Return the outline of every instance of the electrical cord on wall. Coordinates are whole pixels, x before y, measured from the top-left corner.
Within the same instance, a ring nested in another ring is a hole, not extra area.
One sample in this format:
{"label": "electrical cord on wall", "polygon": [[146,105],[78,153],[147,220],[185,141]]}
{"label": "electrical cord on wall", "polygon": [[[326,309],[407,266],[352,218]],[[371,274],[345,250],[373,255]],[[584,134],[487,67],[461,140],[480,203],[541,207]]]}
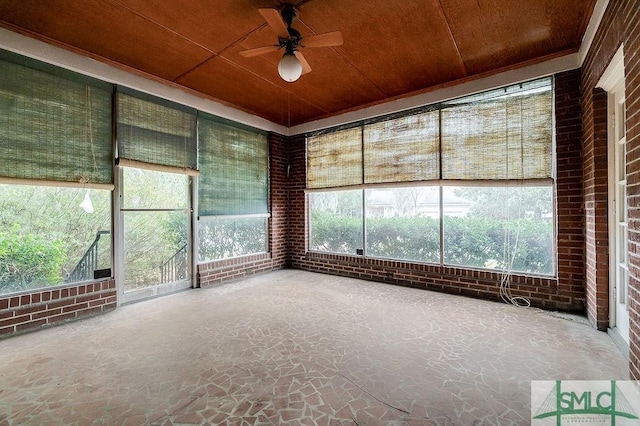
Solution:
{"label": "electrical cord on wall", "polygon": [[[512,267],[516,256],[519,239],[520,227],[520,222],[516,232],[514,247],[506,268],[502,275],[500,285],[500,296],[504,302],[520,307],[530,307],[531,305],[530,300],[523,296],[513,296],[511,290],[511,282],[510,282]],[[507,264],[508,248],[510,244],[510,231],[509,226],[505,230],[504,259]],[[509,219],[507,223],[511,223]]]}
{"label": "electrical cord on wall", "polygon": [[506,267],[502,275],[499,289],[502,300],[506,303],[521,307],[530,307],[531,303],[529,299],[523,296],[514,296],[511,291],[511,283],[510,279],[518,249],[519,239],[521,227],[522,209],[523,204],[522,195],[522,185],[519,192],[518,209],[518,221],[513,249],[511,251],[511,208],[510,197],[507,197],[507,226],[504,234],[503,257],[503,261]]}

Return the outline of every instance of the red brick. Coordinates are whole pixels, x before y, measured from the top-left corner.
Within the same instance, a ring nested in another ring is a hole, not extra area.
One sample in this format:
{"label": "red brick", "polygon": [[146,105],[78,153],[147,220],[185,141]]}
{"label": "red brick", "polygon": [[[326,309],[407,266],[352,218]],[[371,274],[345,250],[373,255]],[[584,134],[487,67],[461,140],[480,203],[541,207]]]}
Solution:
{"label": "red brick", "polygon": [[0,327],[0,335],[14,333],[15,331],[15,327],[11,326],[7,326],[9,327]]}
{"label": "red brick", "polygon": [[77,313],[78,316],[88,316],[97,314],[102,312],[103,307],[101,306],[94,306],[96,307],[91,307],[80,310]]}
{"label": "red brick", "polygon": [[31,322],[16,325],[16,332],[19,332],[24,330],[33,329],[40,327],[46,324],[48,322],[44,319],[40,319],[42,320],[30,321]]}
{"label": "red brick", "polygon": [[29,314],[41,311],[46,309],[46,305],[42,304],[38,304],[40,305],[26,305],[28,306],[18,308],[15,312],[15,316],[17,316]]}
{"label": "red brick", "polygon": [[73,303],[71,300],[65,299],[67,300],[58,300],[47,303],[47,309],[52,309],[60,307],[64,307],[69,305]]}
{"label": "red brick", "polygon": [[89,306],[94,306],[103,305],[106,303],[106,299],[97,299],[93,300],[90,300],[89,302]]}
{"label": "red brick", "polygon": [[35,319],[46,318],[51,316],[58,315],[62,312],[62,308],[54,308],[56,309],[51,309],[32,314],[32,318]]}
{"label": "red brick", "polygon": [[65,313],[47,318],[46,321],[47,323],[51,324],[66,320],[68,320],[76,318],[77,314],[76,312],[67,312],[69,313]]}
{"label": "red brick", "polygon": [[77,303],[87,302],[99,299],[100,296],[96,294],[87,294],[85,295],[76,297],[75,300],[76,304]]}
{"label": "red brick", "polygon": [[62,308],[63,312],[67,312],[76,311],[83,309],[85,309],[88,307],[88,303],[86,302],[82,303],[81,303],[69,305]]}
{"label": "red brick", "polygon": [[0,320],[0,328],[14,325],[30,321],[31,320],[30,315],[26,314],[28,315],[15,316],[2,320]]}

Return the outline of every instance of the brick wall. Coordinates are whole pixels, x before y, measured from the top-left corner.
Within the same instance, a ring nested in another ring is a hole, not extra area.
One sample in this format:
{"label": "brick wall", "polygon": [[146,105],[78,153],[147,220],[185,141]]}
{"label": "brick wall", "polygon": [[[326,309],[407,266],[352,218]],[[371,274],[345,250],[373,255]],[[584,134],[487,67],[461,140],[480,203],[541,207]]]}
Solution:
{"label": "brick wall", "polygon": [[557,272],[558,282],[557,295],[571,297],[576,307],[581,303],[583,308],[586,303],[584,283],[585,274],[584,239],[584,201],[582,188],[583,172],[581,138],[582,130],[581,111],[580,70],[574,70],[555,75],[556,154],[557,179],[556,184],[557,234]]}
{"label": "brick wall", "polygon": [[265,272],[284,267],[284,261],[280,262],[275,262],[270,252],[251,255],[213,261],[198,265],[198,279],[200,287],[207,287],[227,281],[240,278],[258,273]]}
{"label": "brick wall", "polygon": [[306,187],[306,157],[305,138],[301,135],[289,137],[288,146],[288,157],[290,172],[288,186],[288,223],[287,256],[289,266],[295,268],[303,268],[307,243],[306,224],[306,199],[304,191]]}
{"label": "brick wall", "polygon": [[265,272],[285,267],[287,256],[287,215],[288,207],[287,174],[288,158],[286,150],[287,139],[283,136],[271,133],[269,137],[270,173],[270,208],[271,216],[268,222],[269,233],[268,238],[268,253],[244,256],[236,258],[226,259],[209,262],[197,265],[198,286],[206,287],[258,273]]}
{"label": "brick wall", "polygon": [[110,279],[104,281],[72,285],[16,294],[8,296],[0,296],[0,337],[7,337],[19,333],[53,325],[61,322],[82,318],[112,310],[116,307],[116,292],[114,280]]}
{"label": "brick wall", "polygon": [[[580,312],[584,312],[584,244],[581,146],[580,71],[574,71],[561,74],[556,78],[557,128],[556,157],[559,171],[557,184],[558,198],[558,278],[530,277],[514,274],[511,280],[512,295],[528,297],[534,306]],[[291,167],[289,186],[289,259],[292,267],[313,271],[354,277],[493,300],[500,300],[499,288],[502,277],[500,273],[437,265],[431,265],[331,254],[306,252],[307,216],[304,190],[306,181],[304,138],[299,136],[289,139],[289,151]]]}
{"label": "brick wall", "polygon": [[627,177],[629,257],[629,280],[630,338],[629,356],[631,376],[640,380],[640,161],[640,112],[640,8],[637,0],[611,0],[582,67],[583,150],[585,169],[585,180],[584,184],[586,223],[586,282],[588,298],[588,310],[590,318],[601,330],[608,325],[608,289],[607,239],[606,228],[607,214],[606,105],[606,95],[595,86],[621,43],[624,43],[625,60],[627,149]]}
{"label": "brick wall", "polygon": [[[295,267],[311,271],[358,278],[455,294],[492,300],[500,301],[499,290],[501,274],[495,272],[474,270],[457,267],[451,267],[380,259],[362,258],[354,256],[310,252],[299,258]],[[558,287],[557,280],[552,278],[527,277],[518,275],[511,275],[511,291],[513,296],[523,296],[529,298],[534,306],[556,309],[575,310],[571,297],[558,295]]]}
{"label": "brick wall", "polygon": [[608,277],[609,273],[608,256],[608,193],[607,138],[607,94],[598,88],[583,97],[585,112],[589,114],[590,120],[585,122],[585,133],[589,135],[584,141],[584,160],[585,224],[586,244],[585,248],[586,258],[586,290],[588,301],[587,313],[592,324],[599,330],[606,330],[609,322],[608,295]]}
{"label": "brick wall", "polygon": [[273,261],[277,268],[285,267],[287,255],[287,240],[288,195],[287,187],[288,177],[288,166],[287,139],[280,135],[271,132],[270,137],[270,210],[272,214],[269,224],[270,233],[269,236],[269,251],[271,252]]}

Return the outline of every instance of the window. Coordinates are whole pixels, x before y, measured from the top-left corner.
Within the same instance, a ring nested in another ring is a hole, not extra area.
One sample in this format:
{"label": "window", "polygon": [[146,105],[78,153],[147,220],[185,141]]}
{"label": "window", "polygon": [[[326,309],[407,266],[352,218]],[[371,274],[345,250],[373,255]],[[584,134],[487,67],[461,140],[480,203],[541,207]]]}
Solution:
{"label": "window", "polygon": [[0,294],[90,280],[100,273],[110,277],[111,259],[111,192],[107,190],[0,184]]}
{"label": "window", "polygon": [[373,257],[550,275],[554,273],[553,144],[553,104],[552,79],[546,78],[473,95],[412,111],[331,131],[322,131],[307,138],[307,186],[310,216],[310,250],[363,255]]}
{"label": "window", "polygon": [[531,187],[527,186],[505,187],[481,187],[445,187],[443,206],[444,264],[466,266],[545,275],[554,274],[553,255],[553,206],[552,197],[553,191],[551,186]]}
{"label": "window", "polygon": [[309,208],[311,213],[310,226],[310,241],[309,246],[311,250],[323,251],[335,253],[356,254],[363,249],[363,201],[362,190],[348,190],[344,191],[336,191],[309,193]]}
{"label": "window", "polygon": [[366,252],[368,256],[425,262],[439,262],[440,252],[440,192],[438,187],[422,187],[394,188],[384,188],[366,189]]}
{"label": "window", "polygon": [[111,276],[111,191],[113,187],[112,111],[112,85],[8,52],[0,51],[0,167],[0,294],[8,293]]}
{"label": "window", "polygon": [[214,217],[206,220],[201,220],[198,229],[199,246],[198,250],[200,263],[214,260],[241,256],[251,254],[267,252],[267,217],[253,217],[219,218]]}
{"label": "window", "polygon": [[[540,275],[552,275],[554,271],[554,243],[553,186],[473,186],[379,187],[364,190],[365,196],[364,210],[362,203],[362,190],[349,190],[312,192],[308,194],[310,214],[310,237],[309,250],[342,254],[365,255],[371,257],[510,271]],[[442,211],[443,258],[440,247],[441,235],[440,220]]]}
{"label": "window", "polygon": [[200,174],[198,182],[198,257],[201,262],[258,253],[267,252],[268,196],[268,142],[266,133],[200,113],[198,122],[199,128],[199,164]]}
{"label": "window", "polygon": [[121,165],[145,168],[151,165],[157,165],[173,168],[175,172],[181,171],[185,174],[195,175],[197,167],[197,117],[194,109],[142,93],[119,87],[117,95],[118,114],[117,119],[118,160]]}

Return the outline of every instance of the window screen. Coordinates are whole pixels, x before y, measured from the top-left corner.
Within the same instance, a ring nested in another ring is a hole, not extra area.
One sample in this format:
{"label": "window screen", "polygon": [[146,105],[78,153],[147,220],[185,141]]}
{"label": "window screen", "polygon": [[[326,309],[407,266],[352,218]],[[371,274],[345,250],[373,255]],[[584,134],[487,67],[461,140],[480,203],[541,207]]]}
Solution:
{"label": "window screen", "polygon": [[197,170],[197,152],[196,115],[195,110],[141,94],[135,94],[119,89],[117,100],[118,111],[117,122],[118,158],[150,164],[173,167],[185,170]]}
{"label": "window screen", "polygon": [[10,178],[46,181],[73,182],[84,184],[112,184],[112,140],[111,85],[17,55],[0,51],[0,159],[0,176]]}
{"label": "window screen", "polygon": [[199,216],[264,214],[268,214],[268,141],[265,133],[201,115],[199,119],[199,162],[200,170],[198,191],[199,201]]}

